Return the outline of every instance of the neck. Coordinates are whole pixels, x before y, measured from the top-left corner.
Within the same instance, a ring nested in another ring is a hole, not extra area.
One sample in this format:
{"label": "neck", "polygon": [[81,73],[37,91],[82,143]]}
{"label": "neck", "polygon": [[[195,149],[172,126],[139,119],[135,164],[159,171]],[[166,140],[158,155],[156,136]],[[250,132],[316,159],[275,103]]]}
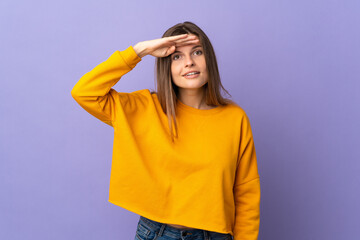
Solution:
{"label": "neck", "polygon": [[190,106],[194,108],[201,109],[207,109],[208,107],[205,102],[205,96],[204,91],[205,93],[203,86],[202,88],[196,89],[189,89],[179,88],[179,95],[178,97],[180,101],[186,105]]}

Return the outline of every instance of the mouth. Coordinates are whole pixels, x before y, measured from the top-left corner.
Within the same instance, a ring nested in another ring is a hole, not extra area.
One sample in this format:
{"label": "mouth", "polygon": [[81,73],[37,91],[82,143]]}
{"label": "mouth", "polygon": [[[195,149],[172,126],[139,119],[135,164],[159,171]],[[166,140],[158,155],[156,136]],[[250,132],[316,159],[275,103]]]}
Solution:
{"label": "mouth", "polygon": [[199,77],[200,73],[198,72],[199,73],[188,75],[187,75],[182,76],[186,79],[194,79]]}
{"label": "mouth", "polygon": [[183,77],[188,77],[197,76],[201,73],[197,71],[191,71],[193,72],[189,72],[183,75]]}

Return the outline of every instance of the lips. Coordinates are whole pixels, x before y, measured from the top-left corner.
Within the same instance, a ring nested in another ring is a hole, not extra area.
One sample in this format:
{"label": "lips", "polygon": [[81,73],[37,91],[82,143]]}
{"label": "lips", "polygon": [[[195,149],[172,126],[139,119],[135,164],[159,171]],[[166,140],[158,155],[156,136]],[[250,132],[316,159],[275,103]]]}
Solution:
{"label": "lips", "polygon": [[[185,75],[191,73],[195,73],[199,74],[201,72],[195,71],[190,71],[186,72],[183,76],[187,76]],[[191,75],[190,74],[190,76],[191,76]]]}
{"label": "lips", "polygon": [[187,75],[182,76],[186,79],[195,79],[199,77],[200,75],[200,73],[195,74]]}

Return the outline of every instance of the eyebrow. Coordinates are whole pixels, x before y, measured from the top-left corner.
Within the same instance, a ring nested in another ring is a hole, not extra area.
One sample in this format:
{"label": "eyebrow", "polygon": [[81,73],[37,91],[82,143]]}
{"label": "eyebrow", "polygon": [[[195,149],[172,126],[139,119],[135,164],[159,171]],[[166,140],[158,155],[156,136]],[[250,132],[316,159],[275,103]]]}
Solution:
{"label": "eyebrow", "polygon": [[[197,45],[195,46],[190,50],[192,50],[198,47],[203,47],[201,45]],[[172,54],[178,53],[181,51],[176,51]]]}

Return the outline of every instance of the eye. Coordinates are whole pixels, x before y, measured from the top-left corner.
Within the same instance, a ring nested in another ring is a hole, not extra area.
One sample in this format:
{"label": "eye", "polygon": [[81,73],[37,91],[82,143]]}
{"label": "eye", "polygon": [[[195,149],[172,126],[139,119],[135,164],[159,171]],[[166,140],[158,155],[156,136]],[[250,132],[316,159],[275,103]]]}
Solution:
{"label": "eye", "polygon": [[[175,55],[174,55],[170,58],[173,60],[178,60],[180,57],[181,56],[177,54]],[[202,55],[203,54],[202,50],[195,50],[194,53],[196,55]]]}
{"label": "eye", "polygon": [[193,53],[198,53],[195,55],[201,55],[202,53],[202,51],[201,50],[197,50]]}

